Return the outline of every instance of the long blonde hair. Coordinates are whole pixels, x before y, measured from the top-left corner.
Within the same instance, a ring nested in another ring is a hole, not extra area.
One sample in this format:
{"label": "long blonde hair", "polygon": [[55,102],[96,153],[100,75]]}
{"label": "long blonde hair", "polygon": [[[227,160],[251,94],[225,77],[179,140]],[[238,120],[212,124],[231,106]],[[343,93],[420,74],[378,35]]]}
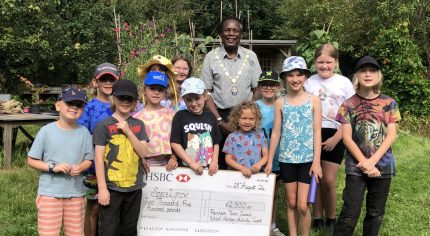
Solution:
{"label": "long blonde hair", "polygon": [[[372,88],[375,93],[380,93],[383,83],[383,75],[381,71],[381,70],[378,69],[379,80],[378,84],[377,84]],[[358,81],[358,71],[353,75],[352,82],[352,83],[356,92],[358,92],[360,89],[360,85]]]}

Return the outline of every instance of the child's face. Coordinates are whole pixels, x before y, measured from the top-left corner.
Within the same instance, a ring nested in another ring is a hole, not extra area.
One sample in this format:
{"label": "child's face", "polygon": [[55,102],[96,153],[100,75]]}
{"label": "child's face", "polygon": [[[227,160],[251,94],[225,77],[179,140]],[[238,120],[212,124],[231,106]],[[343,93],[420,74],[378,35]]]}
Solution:
{"label": "child's face", "polygon": [[124,95],[119,95],[121,96],[115,96],[114,99],[115,106],[116,112],[123,114],[127,114],[134,110],[137,102],[133,97]]}
{"label": "child's face", "polygon": [[62,100],[55,102],[56,111],[58,111],[60,115],[60,119],[63,119],[67,121],[72,122],[76,121],[81,115],[82,114],[85,103],[81,101],[75,101],[65,102]]}
{"label": "child's face", "polygon": [[183,97],[184,100],[188,110],[189,111],[194,114],[199,115],[203,113],[204,105],[205,105],[206,97],[205,95],[196,94],[190,93],[192,94],[188,94]]}
{"label": "child's face", "polygon": [[112,93],[112,89],[113,85],[117,80],[112,76],[108,74],[104,75],[98,79],[93,80],[93,86],[97,88],[97,94],[102,94],[100,95],[108,96]]}
{"label": "child's face", "polygon": [[279,89],[280,88],[279,83],[267,81],[268,82],[261,82],[259,85],[262,97],[266,99],[271,99],[275,98],[277,93],[278,93]]}
{"label": "child's face", "polygon": [[325,53],[323,53],[316,59],[315,64],[318,75],[322,78],[326,79],[331,77],[335,74],[336,59],[332,57]]}
{"label": "child's face", "polygon": [[154,64],[150,66],[149,71],[156,71],[164,73],[167,73],[168,70],[166,66],[159,64]]}
{"label": "child's face", "polygon": [[380,81],[380,76],[379,71],[377,68],[370,66],[364,66],[357,71],[357,76],[360,89],[372,89],[377,86]]}
{"label": "child's face", "polygon": [[238,124],[241,131],[245,132],[249,132],[255,129],[256,123],[256,117],[255,112],[251,109],[245,109],[241,111],[241,114],[239,118],[239,124]]}
{"label": "child's face", "polygon": [[298,70],[292,70],[294,71],[287,72],[285,75],[285,81],[287,86],[287,90],[290,92],[297,92],[301,90],[303,90],[304,83],[306,79],[306,76],[302,71]]}
{"label": "child's face", "polygon": [[154,105],[158,105],[164,99],[166,95],[166,88],[163,87],[158,85],[150,85],[144,87],[144,93],[146,97],[146,101]]}

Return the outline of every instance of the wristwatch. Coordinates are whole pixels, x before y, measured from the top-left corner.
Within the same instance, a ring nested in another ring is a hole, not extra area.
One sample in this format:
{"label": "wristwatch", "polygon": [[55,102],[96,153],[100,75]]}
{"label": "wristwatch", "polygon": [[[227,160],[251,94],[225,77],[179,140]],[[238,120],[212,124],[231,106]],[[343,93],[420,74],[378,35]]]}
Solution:
{"label": "wristwatch", "polygon": [[48,172],[50,173],[54,173],[53,169],[55,168],[56,164],[54,163],[49,163],[48,166]]}
{"label": "wristwatch", "polygon": [[223,118],[221,117],[219,117],[217,118],[218,124],[219,125],[223,122]]}

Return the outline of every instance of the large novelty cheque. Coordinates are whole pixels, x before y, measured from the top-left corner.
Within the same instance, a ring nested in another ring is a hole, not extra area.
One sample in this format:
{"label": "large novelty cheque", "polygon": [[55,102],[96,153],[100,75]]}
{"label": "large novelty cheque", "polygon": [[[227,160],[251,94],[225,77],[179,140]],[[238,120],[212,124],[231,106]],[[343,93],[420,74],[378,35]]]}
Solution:
{"label": "large novelty cheque", "polygon": [[143,189],[141,209],[138,226],[138,236],[171,235],[220,235],[225,236],[232,235],[236,236],[243,235],[249,236],[256,235],[260,236],[269,235],[275,182],[275,175],[266,176],[264,173],[252,175],[248,180],[238,171],[219,171],[213,176],[209,176],[206,169],[202,176],[197,176],[190,168],[178,168],[171,172],[167,172],[164,167],[152,167],[146,178],[147,184]]}

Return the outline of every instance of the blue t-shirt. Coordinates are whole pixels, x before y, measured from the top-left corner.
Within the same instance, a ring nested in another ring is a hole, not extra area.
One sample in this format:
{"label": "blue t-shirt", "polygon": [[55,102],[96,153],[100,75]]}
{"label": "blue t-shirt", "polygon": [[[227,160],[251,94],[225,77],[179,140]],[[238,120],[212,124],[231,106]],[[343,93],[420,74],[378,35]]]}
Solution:
{"label": "blue t-shirt", "polygon": [[[28,154],[28,156],[34,159],[41,160],[46,163],[53,163],[57,164],[66,163],[70,165],[79,165],[85,160],[93,160],[94,156],[91,136],[88,130],[84,127],[80,125],[76,128],[72,130],[64,130],[58,127],[55,121],[41,128],[41,129],[38,133]],[[39,182],[38,194],[40,195],[59,198],[82,197],[85,192],[83,186],[83,175],[71,176],[69,174],[41,172]]]}
{"label": "blue t-shirt", "polygon": [[[272,132],[272,131],[274,124],[274,104],[271,106],[266,105],[262,100],[257,100],[256,103],[259,106],[262,117],[261,124],[262,130],[264,134],[264,135],[267,139],[268,144],[270,144],[270,139]],[[272,171],[280,171],[279,160],[278,161],[279,145],[275,153],[273,160],[272,167]]]}
{"label": "blue t-shirt", "polygon": [[[95,128],[99,122],[103,120],[112,115],[112,111],[110,109],[110,103],[101,101],[95,98],[87,103],[81,116],[77,122],[82,125],[86,127],[93,135]],[[85,172],[84,175],[84,184],[88,191],[87,192],[86,197],[89,199],[97,199],[97,182],[95,170],[95,165],[93,161],[92,164]]]}
{"label": "blue t-shirt", "polygon": [[77,123],[82,125],[86,127],[90,132],[92,135],[94,132],[95,128],[100,121],[112,115],[112,111],[110,109],[110,103],[108,102],[103,102],[101,101],[96,98],[93,99],[87,103],[81,116],[78,120]]}
{"label": "blue t-shirt", "polygon": [[245,133],[240,131],[236,131],[228,135],[223,148],[223,152],[232,155],[236,162],[248,168],[250,168],[257,162],[261,160],[262,156],[262,148],[268,148],[267,140],[261,130],[257,131],[253,131],[255,130]]}

